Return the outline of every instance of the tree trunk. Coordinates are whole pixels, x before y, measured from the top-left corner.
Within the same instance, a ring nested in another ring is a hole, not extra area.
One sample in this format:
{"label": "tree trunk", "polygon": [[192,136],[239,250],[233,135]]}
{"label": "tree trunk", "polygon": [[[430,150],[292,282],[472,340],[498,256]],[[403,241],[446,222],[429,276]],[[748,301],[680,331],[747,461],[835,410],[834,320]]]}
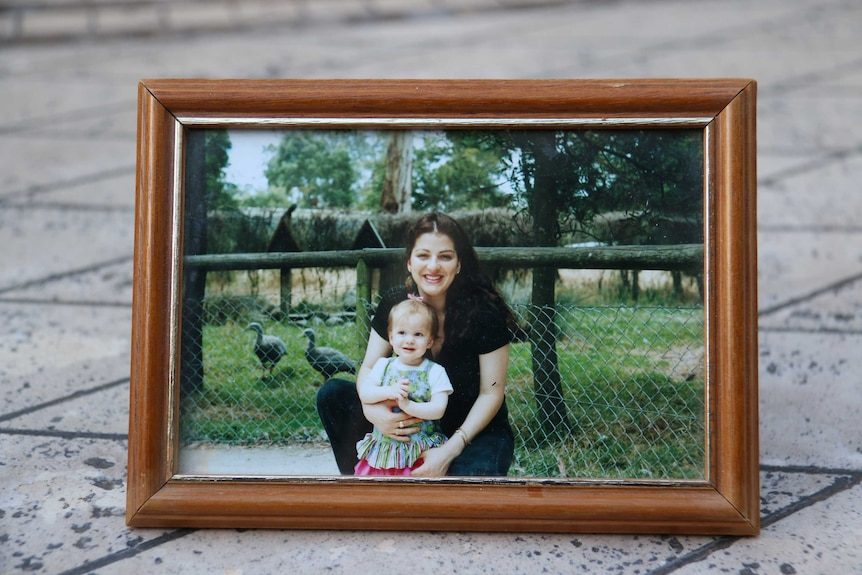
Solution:
{"label": "tree trunk", "polygon": [[382,210],[386,213],[401,213],[411,211],[412,187],[412,176],[413,154],[412,145],[413,137],[412,132],[405,130],[392,132],[387,149],[385,161],[385,170],[381,201]]}
{"label": "tree trunk", "polygon": [[[534,268],[532,276],[532,301],[535,317],[531,332],[533,377],[541,435],[548,438],[570,434],[571,428],[565,406],[556,348],[557,334],[555,293],[556,267]],[[535,245],[539,247],[554,247],[557,242],[557,209],[555,204],[556,186],[554,175],[554,133],[538,136],[534,150],[536,167],[533,192],[530,203]]]}
{"label": "tree trunk", "polygon": [[[206,271],[193,267],[183,269],[180,370],[180,394],[182,398],[203,390],[204,370],[202,351],[203,305],[206,281]],[[184,255],[194,255],[205,254],[207,250],[207,199],[206,195],[205,130],[189,130],[186,137],[184,218],[183,241]]]}
{"label": "tree trunk", "polygon": [[[382,210],[386,213],[406,213],[412,210],[413,135],[410,130],[392,131],[388,145],[385,161],[385,171],[381,201]],[[407,273],[402,262],[380,268],[379,281],[379,287],[381,291],[403,283]]]}

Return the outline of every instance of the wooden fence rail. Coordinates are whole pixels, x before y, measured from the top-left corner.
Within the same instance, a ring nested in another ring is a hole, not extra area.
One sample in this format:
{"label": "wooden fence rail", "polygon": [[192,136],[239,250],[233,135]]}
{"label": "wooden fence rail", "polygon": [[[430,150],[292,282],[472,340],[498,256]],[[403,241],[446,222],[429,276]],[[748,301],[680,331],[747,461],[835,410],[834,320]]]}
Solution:
{"label": "wooden fence rail", "polygon": [[[704,250],[702,244],[685,244],[681,245],[653,245],[537,248],[528,247],[476,248],[480,260],[487,265],[511,269],[554,267],[561,269],[607,269],[685,271],[698,273],[702,271]],[[398,262],[403,256],[405,250],[398,248],[372,248],[359,250],[276,253],[214,254],[188,256],[184,257],[184,266],[204,271],[328,267],[353,267],[362,262],[370,268],[381,267]]]}

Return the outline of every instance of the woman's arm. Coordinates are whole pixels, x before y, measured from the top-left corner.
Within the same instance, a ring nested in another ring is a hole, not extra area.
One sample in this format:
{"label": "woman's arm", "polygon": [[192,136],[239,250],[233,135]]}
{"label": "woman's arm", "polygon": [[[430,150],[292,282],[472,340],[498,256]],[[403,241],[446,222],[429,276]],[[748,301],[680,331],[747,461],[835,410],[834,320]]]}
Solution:
{"label": "woman's arm", "polygon": [[411,475],[422,476],[445,476],[452,461],[463,452],[466,447],[488,424],[501,408],[504,398],[510,351],[508,344],[489,353],[479,356],[480,376],[480,387],[479,394],[467,416],[457,432],[442,446],[428,450],[422,454],[423,465],[413,471]]}

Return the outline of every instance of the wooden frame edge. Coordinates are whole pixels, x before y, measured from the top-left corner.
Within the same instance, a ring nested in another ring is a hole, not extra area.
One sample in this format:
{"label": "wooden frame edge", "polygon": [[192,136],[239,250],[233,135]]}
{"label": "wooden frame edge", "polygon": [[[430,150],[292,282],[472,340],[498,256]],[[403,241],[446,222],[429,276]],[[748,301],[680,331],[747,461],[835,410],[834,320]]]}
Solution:
{"label": "wooden frame edge", "polygon": [[[139,83],[138,149],[128,491],[126,522],[135,527],[241,527],[363,529],[451,529],[489,531],[625,532],[757,535],[760,526],[757,424],[756,192],[755,135],[756,84],[749,80],[688,80],[548,81],[522,98],[508,98],[535,81],[270,81],[151,80]],[[600,118],[713,115],[716,225],[710,256],[716,297],[709,321],[710,336],[711,408],[708,484],[672,487],[555,485],[528,482],[515,484],[366,484],[350,482],[177,481],[170,470],[170,392],[157,382],[170,381],[169,353],[171,264],[170,241],[158,228],[173,219],[172,182],[177,116],[288,117],[331,115],[335,117],[371,117],[450,116],[457,109],[470,116],[523,117],[534,117],[570,116]],[[403,501],[441,496],[445,502],[418,521],[409,504],[392,503],[396,489]],[[437,95],[417,97],[408,89],[418,86],[426,92],[435,87]],[[471,512],[464,511],[463,498],[469,498]]]}
{"label": "wooden frame edge", "polygon": [[760,529],[759,503],[758,352],[756,249],[756,83],[752,81],[717,117],[715,122],[719,144],[716,149],[719,181],[716,191],[717,226],[715,241],[716,276],[713,286],[724,306],[716,311],[715,326],[725,328],[712,332],[718,343],[715,349],[714,362],[723,376],[711,388],[719,403],[713,423],[716,460],[714,482],[716,488],[739,512],[742,520],[750,523],[754,532]]}
{"label": "wooden frame edge", "polygon": [[141,83],[138,88],[139,109],[137,154],[134,263],[130,402],[127,507],[127,520],[131,523],[134,516],[172,476],[166,464],[171,447],[168,437],[169,391],[166,385],[155,384],[164,381],[170,370],[170,324],[169,293],[158,286],[167,286],[171,273],[171,252],[168,234],[160,233],[158,226],[173,219],[173,211],[171,201],[173,182],[173,136],[176,119]]}

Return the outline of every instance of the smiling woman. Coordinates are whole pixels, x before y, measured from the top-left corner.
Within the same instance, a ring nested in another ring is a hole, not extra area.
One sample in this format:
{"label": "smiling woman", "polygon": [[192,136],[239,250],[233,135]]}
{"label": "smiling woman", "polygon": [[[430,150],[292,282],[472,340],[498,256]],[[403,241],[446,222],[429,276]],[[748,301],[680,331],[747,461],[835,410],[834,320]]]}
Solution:
{"label": "smiling woman", "polygon": [[390,290],[383,298],[375,314],[364,360],[355,384],[342,380],[328,380],[318,394],[318,409],[342,474],[351,474],[356,464],[355,445],[373,424],[380,433],[396,441],[405,441],[403,428],[417,422],[407,414],[393,410],[391,401],[360,402],[355,388],[363,386],[377,360],[392,354],[392,347],[387,339],[389,309],[413,295],[419,297],[435,311],[440,327],[439,336],[429,351],[430,358],[445,367],[454,389],[441,423],[442,430],[450,438],[457,434],[461,441],[449,441],[423,453],[421,465],[411,473],[417,476],[506,476],[513,460],[514,441],[505,400],[505,385],[509,361],[509,345],[516,327],[512,313],[488,277],[482,272],[477,255],[466,233],[457,221],[445,214],[433,212],[420,217],[408,231],[405,250],[405,266],[409,274],[407,285]]}

